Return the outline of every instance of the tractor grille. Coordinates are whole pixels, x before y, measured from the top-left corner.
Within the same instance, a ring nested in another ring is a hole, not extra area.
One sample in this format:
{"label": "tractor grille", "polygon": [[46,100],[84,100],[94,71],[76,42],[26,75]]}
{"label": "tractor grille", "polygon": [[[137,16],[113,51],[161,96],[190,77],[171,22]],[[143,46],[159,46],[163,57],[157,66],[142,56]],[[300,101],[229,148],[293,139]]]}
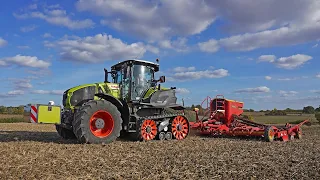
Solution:
{"label": "tractor grille", "polygon": [[72,106],[76,106],[80,105],[88,100],[94,99],[95,93],[95,88],[97,87],[93,86],[87,86],[89,87],[85,87],[74,92],[73,93],[72,97],[71,98],[70,102]]}

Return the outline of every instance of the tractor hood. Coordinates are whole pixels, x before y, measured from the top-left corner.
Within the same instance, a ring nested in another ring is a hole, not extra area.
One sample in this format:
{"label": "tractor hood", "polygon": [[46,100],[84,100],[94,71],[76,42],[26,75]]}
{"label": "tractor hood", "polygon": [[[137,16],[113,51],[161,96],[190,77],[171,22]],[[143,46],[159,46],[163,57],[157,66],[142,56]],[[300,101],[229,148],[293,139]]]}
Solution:
{"label": "tractor hood", "polygon": [[98,93],[103,93],[111,95],[116,98],[120,98],[119,89],[119,85],[114,83],[110,83],[98,82],[96,83],[79,85],[71,88],[67,90],[63,93],[63,98],[62,102],[64,107],[71,108],[75,106],[79,106],[83,103],[91,99],[96,99],[98,98],[94,95]]}

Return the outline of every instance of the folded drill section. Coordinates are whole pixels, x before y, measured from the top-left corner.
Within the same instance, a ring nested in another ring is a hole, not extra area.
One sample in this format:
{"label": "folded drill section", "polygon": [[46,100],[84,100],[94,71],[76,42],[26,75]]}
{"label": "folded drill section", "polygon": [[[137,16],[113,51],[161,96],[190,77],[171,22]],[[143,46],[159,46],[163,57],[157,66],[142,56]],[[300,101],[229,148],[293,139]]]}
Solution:
{"label": "folded drill section", "polygon": [[222,95],[217,95],[214,99],[207,97],[201,104],[200,106],[207,105],[206,111],[202,114],[202,118],[199,114],[199,110],[195,108],[196,114],[196,122],[190,122],[191,128],[197,130],[200,134],[205,135],[220,136],[218,135],[237,136],[250,136],[261,137],[270,142],[276,140],[288,141],[289,139],[292,140],[296,138],[300,139],[302,135],[301,126],[309,120],[305,120],[297,125],[292,125],[287,123],[283,126],[279,126],[262,124],[251,121],[243,116],[243,109],[244,103],[242,102],[227,99]]}

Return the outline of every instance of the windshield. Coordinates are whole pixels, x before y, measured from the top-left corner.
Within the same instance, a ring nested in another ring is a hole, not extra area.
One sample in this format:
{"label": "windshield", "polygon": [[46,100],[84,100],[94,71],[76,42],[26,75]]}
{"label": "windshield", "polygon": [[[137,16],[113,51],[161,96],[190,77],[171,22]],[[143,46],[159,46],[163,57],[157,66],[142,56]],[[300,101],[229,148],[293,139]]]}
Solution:
{"label": "windshield", "polygon": [[124,68],[118,71],[117,72],[114,78],[114,83],[118,83],[121,87],[121,96],[126,99],[129,98],[130,79],[130,67],[128,66],[129,67],[124,67]]}
{"label": "windshield", "polygon": [[139,65],[133,65],[132,78],[133,85],[132,92],[132,99],[137,100],[139,100],[143,92],[151,87],[152,81],[154,78],[154,70],[151,68],[147,66]]}

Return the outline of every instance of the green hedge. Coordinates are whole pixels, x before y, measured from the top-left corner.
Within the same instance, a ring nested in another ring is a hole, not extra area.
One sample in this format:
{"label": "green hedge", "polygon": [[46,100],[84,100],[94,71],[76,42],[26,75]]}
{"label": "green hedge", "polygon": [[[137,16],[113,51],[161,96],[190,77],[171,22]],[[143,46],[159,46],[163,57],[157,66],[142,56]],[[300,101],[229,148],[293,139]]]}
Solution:
{"label": "green hedge", "polygon": [[25,120],[27,119],[21,118],[6,118],[4,119],[0,119],[0,123],[14,123],[25,122],[29,122]]}

